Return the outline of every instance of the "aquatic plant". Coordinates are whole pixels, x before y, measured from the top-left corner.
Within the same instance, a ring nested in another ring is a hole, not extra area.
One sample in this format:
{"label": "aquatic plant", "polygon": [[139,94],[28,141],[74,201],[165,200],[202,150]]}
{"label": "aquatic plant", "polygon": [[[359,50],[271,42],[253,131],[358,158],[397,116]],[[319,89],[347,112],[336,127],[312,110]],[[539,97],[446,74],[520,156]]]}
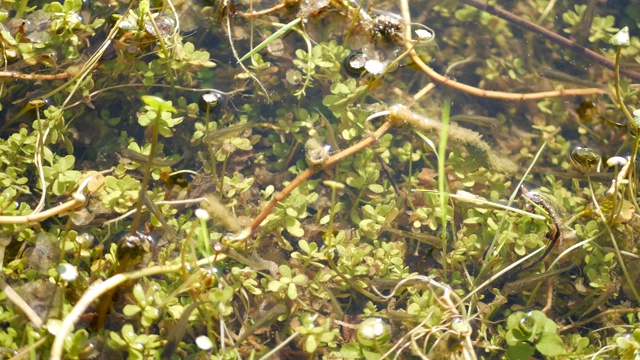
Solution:
{"label": "aquatic plant", "polygon": [[372,359],[393,358],[632,358],[640,352],[637,229],[638,92],[634,84],[640,77],[630,64],[640,53],[636,5],[534,1],[387,2],[287,1],[266,9],[256,2],[151,1],[66,2],[6,1],[0,5],[0,187],[0,323],[0,357],[93,358],[192,358],[233,359],[282,357]]}

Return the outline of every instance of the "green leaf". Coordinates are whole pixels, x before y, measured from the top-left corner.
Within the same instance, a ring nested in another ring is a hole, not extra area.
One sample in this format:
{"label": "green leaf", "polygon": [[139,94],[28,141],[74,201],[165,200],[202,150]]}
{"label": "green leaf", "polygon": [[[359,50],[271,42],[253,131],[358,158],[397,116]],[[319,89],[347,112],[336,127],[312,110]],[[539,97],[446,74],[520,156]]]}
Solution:
{"label": "green leaf", "polygon": [[145,296],[144,291],[141,284],[136,284],[133,289],[133,295],[136,300],[137,303],[142,306],[145,306],[147,302]]}
{"label": "green leaf", "polygon": [[297,293],[296,285],[294,283],[290,283],[288,287],[287,294],[288,298],[292,300],[294,300],[296,299],[298,294]]}
{"label": "green leaf", "polygon": [[286,229],[292,236],[297,237],[302,237],[304,234],[304,229],[302,229],[300,222],[296,219],[289,218],[287,219],[286,220]]}
{"label": "green leaf", "polygon": [[507,359],[512,360],[529,360],[536,350],[528,344],[524,343],[521,343],[514,346],[512,346],[506,351],[506,355]]}
{"label": "green leaf", "polygon": [[352,343],[348,343],[343,345],[340,350],[340,355],[341,355],[343,359],[357,359],[361,358],[361,351],[360,347],[357,343],[353,342]]}
{"label": "green leaf", "polygon": [[303,251],[308,254],[311,253],[308,242],[305,240],[300,240],[298,243],[298,245],[302,251],[303,249]]}
{"label": "green leaf", "polygon": [[278,281],[270,281],[268,285],[268,290],[272,292],[277,292],[282,288],[282,284]]}
{"label": "green leaf", "polygon": [[535,346],[538,351],[544,355],[549,357],[561,355],[565,352],[564,345],[562,339],[555,333],[543,332]]}
{"label": "green leaf", "polygon": [[171,101],[166,101],[158,97],[149,95],[143,95],[141,98],[144,103],[159,110],[160,112],[167,111],[173,113],[177,113],[177,111],[172,105]]}
{"label": "green leaf", "polygon": [[630,43],[629,28],[626,26],[619,31],[610,38],[609,42],[611,45],[618,46],[630,46]]}
{"label": "green leaf", "polygon": [[81,352],[84,348],[89,337],[89,335],[87,331],[83,329],[80,329],[71,336],[65,340],[65,349],[70,353],[75,354]]}
{"label": "green leaf", "polygon": [[337,95],[348,94],[351,92],[351,91],[348,86],[342,83],[335,83],[337,84],[332,84],[330,88],[331,92],[332,93]]}
{"label": "green leaf", "polygon": [[364,356],[366,360],[377,360],[381,359],[382,355],[380,352],[368,349],[362,349],[362,353]]}
{"label": "green leaf", "polygon": [[53,2],[49,4],[49,5],[46,9],[47,12],[52,13],[61,13],[65,12],[63,5],[58,2]]}
{"label": "green leaf", "polygon": [[284,264],[279,266],[279,271],[282,277],[290,278],[292,275],[291,268],[289,268],[286,264],[285,266]]}
{"label": "green leaf", "polygon": [[56,319],[48,319],[46,324],[45,326],[48,332],[52,335],[57,335],[59,331],[62,324],[62,320]]}
{"label": "green leaf", "polygon": [[307,283],[308,281],[308,277],[304,274],[298,274],[292,279],[292,283],[296,284],[297,285],[303,285]]}
{"label": "green leaf", "polygon": [[128,359],[131,360],[143,360],[145,359],[140,350],[129,348]]}
{"label": "green leaf", "polygon": [[370,184],[369,186],[368,184],[368,189],[377,194],[379,194],[383,193],[385,189],[384,188],[382,185],[378,184]]}
{"label": "green leaf", "polygon": [[305,351],[309,353],[314,353],[317,349],[318,344],[314,336],[308,336],[305,340],[304,347]]}
{"label": "green leaf", "polygon": [[11,35],[8,31],[4,30],[0,30],[0,36],[10,45],[15,46],[18,44],[16,40]]}
{"label": "green leaf", "polygon": [[82,0],[65,0],[63,7],[65,11],[66,12],[70,13],[71,12],[77,12],[81,10],[82,4]]}
{"label": "green leaf", "polygon": [[126,342],[130,344],[134,342],[137,336],[136,332],[131,324],[126,324],[122,327],[121,331],[123,338]]}
{"label": "green leaf", "polygon": [[625,351],[630,348],[632,348],[634,344],[631,340],[624,336],[620,336],[616,338],[616,345],[621,349]]}
{"label": "green leaf", "polygon": [[461,9],[457,10],[456,10],[454,15],[456,19],[462,22],[467,22],[472,20],[476,18],[477,13],[477,9],[473,7],[466,5]]}
{"label": "green leaf", "polygon": [[109,333],[110,337],[118,346],[123,347],[127,347],[128,345],[126,342],[117,332],[113,331]]}
{"label": "green leaf", "polygon": [[144,327],[148,327],[152,325],[157,318],[159,318],[160,313],[159,310],[153,307],[146,307],[143,312],[141,323]]}
{"label": "green leaf", "polygon": [[141,309],[138,305],[128,304],[123,308],[123,314],[128,317],[132,317],[139,313],[141,310]]}
{"label": "green leaf", "polygon": [[149,306],[150,307],[146,307],[143,312],[143,318],[154,320],[159,318],[160,314],[160,312],[157,308]]}

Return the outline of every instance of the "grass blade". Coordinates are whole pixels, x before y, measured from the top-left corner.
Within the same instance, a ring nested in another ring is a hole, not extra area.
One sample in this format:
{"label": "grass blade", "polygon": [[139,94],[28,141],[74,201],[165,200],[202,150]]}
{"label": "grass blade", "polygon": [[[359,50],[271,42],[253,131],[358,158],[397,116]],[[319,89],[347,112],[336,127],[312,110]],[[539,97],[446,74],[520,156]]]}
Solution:
{"label": "grass blade", "polygon": [[285,25],[262,42],[242,57],[239,61],[239,63],[249,58],[259,51],[266,47],[268,45],[275,40],[285,35],[289,30],[300,22],[302,18],[297,18]]}

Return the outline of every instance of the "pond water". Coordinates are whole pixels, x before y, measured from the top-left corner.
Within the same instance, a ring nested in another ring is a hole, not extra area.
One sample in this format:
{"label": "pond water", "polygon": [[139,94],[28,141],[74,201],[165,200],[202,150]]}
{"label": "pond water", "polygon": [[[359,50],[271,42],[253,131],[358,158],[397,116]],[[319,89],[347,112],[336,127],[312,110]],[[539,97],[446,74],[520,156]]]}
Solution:
{"label": "pond water", "polygon": [[33,358],[263,358],[267,359],[493,358],[633,358],[640,354],[638,229],[636,179],[638,79],[640,2],[591,1],[578,5],[570,1],[400,1],[362,2],[317,0],[275,2],[69,0],[64,2],[18,1],[0,3],[0,64],[0,249],[3,268],[0,339],[2,358],[31,353]]}

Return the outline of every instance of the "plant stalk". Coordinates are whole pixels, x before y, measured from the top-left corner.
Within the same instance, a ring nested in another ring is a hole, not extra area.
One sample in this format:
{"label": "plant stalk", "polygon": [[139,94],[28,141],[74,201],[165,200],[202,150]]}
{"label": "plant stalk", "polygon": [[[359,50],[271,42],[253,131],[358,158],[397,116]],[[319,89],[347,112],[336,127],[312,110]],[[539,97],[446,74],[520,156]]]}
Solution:
{"label": "plant stalk", "polygon": [[131,234],[136,234],[140,224],[144,193],[146,192],[151,178],[151,170],[153,163],[153,158],[157,147],[157,143],[159,132],[159,126],[161,111],[158,107],[156,110],[156,117],[153,124],[153,130],[151,142],[151,147],[147,162],[145,165],[145,169],[140,189],[138,195],[138,200],[136,204],[136,212],[135,212],[131,227]]}

